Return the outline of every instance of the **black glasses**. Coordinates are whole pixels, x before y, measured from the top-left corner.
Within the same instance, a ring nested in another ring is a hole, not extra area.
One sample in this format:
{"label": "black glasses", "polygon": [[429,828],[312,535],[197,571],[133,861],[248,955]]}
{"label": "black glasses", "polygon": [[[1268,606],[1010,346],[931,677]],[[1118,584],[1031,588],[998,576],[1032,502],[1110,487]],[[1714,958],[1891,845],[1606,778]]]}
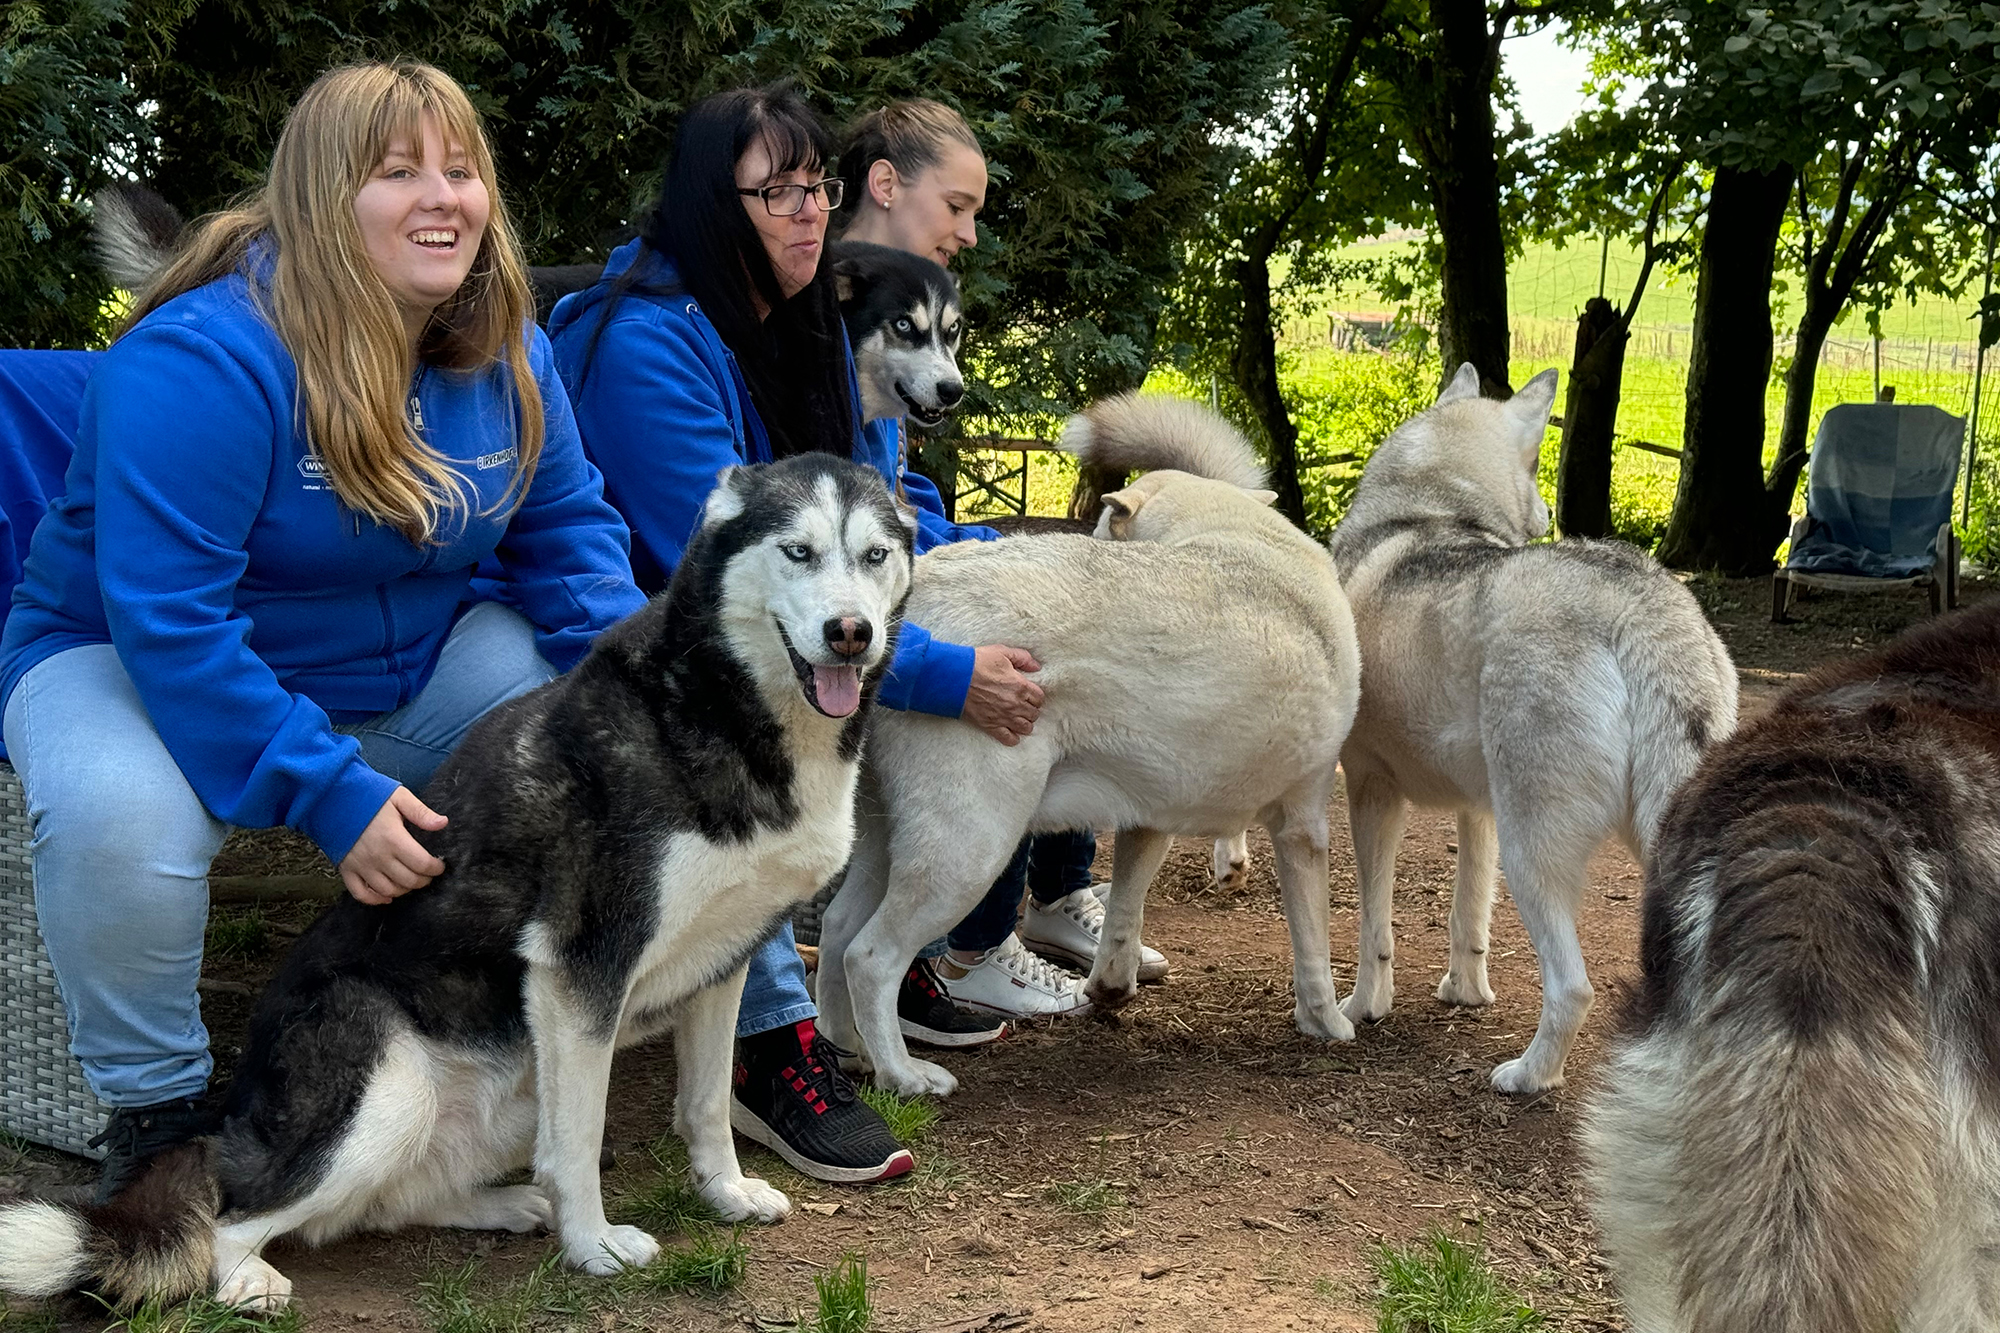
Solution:
{"label": "black glasses", "polygon": [[844,182],[841,178],[830,177],[810,185],[788,184],[773,185],[760,188],[737,188],[738,195],[761,197],[770,216],[786,217],[795,215],[801,211],[807,194],[819,194],[823,211],[831,211],[839,208],[844,196]]}

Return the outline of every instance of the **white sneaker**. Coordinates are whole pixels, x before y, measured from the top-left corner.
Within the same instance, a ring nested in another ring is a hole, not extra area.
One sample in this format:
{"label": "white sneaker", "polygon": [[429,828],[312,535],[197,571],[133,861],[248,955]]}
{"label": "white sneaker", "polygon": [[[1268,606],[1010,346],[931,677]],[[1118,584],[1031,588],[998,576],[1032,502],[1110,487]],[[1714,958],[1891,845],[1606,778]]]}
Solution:
{"label": "white sneaker", "polygon": [[987,952],[980,960],[967,968],[948,955],[933,961],[937,980],[953,1003],[975,1011],[1013,1017],[1076,1016],[1087,1013],[1091,1006],[1083,994],[1084,980],[1027,951],[1018,935],[1010,934],[1001,945]]}
{"label": "white sneaker", "polygon": [[[1078,890],[1047,906],[1030,897],[1019,934],[1029,948],[1086,972],[1092,965],[1101,939],[1106,908],[1095,887]],[[1169,963],[1161,953],[1142,944],[1137,981],[1156,982],[1168,975]]]}

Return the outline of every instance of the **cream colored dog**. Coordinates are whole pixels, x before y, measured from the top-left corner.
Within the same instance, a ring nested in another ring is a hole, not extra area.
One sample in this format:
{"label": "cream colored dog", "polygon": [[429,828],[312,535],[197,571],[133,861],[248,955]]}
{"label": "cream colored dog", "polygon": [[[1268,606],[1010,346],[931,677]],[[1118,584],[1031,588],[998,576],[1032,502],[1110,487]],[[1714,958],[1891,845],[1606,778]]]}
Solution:
{"label": "cream colored dog", "polygon": [[1135,994],[1144,896],[1175,834],[1215,837],[1254,823],[1270,830],[1293,948],[1297,1025],[1318,1039],[1351,1040],[1354,1029],[1336,1002],[1328,948],[1328,805],[1339,753],[1358,705],[1360,668],[1353,623],[1329,554],[1272,509],[1249,446],[1215,414],[1183,400],[1130,396],[1103,403],[1072,422],[1063,444],[1091,464],[1156,469],[1107,499],[1097,536],[1027,536],[947,547],[919,558],[905,617],[948,642],[1019,644],[1043,662],[1044,709],[1032,734],[1007,749],[963,722],[912,713],[877,713],[868,745],[854,859],[823,924],[818,992],[821,1030],[873,1067],[876,1083],[904,1094],[949,1094],[957,1082],[944,1068],[909,1056],[895,1018],[896,987],[918,949],[956,924],[987,890],[1025,832],[1083,828],[1118,831],[1104,936],[1086,991],[1094,1004],[1114,1009]]}

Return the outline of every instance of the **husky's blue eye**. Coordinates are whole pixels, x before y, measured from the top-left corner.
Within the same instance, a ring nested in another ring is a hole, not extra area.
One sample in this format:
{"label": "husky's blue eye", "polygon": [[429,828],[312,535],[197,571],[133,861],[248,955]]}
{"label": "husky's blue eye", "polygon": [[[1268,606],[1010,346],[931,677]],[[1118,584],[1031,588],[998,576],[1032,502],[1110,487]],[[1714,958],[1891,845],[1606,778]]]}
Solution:
{"label": "husky's blue eye", "polygon": [[907,334],[911,333],[913,326],[911,320],[906,317],[895,320],[894,327],[900,333]]}
{"label": "husky's blue eye", "polygon": [[871,565],[880,565],[884,563],[890,554],[888,548],[880,546],[869,548],[864,559]]}
{"label": "husky's blue eye", "polygon": [[797,563],[803,563],[809,561],[812,556],[811,548],[804,543],[783,544],[780,548],[783,554],[790,560]]}

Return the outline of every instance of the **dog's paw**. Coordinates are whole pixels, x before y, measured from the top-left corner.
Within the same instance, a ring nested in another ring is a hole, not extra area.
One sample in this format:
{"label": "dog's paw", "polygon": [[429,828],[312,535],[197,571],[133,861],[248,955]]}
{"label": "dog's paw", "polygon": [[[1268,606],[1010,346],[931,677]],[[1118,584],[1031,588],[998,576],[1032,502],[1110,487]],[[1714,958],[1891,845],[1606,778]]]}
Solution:
{"label": "dog's paw", "polygon": [[701,1188],[701,1195],[716,1211],[725,1222],[752,1221],[768,1225],[784,1220],[792,1209],[787,1196],[763,1179],[739,1176],[735,1181],[712,1181]]}
{"label": "dog's paw", "polygon": [[281,1312],[291,1303],[292,1282],[261,1257],[246,1255],[234,1262],[227,1273],[218,1272],[215,1299],[218,1303],[251,1313],[274,1314]]}
{"label": "dog's paw", "polygon": [[1393,986],[1378,986],[1365,993],[1358,989],[1340,1004],[1341,1012],[1352,1023],[1378,1022],[1387,1017],[1393,1010]]}
{"label": "dog's paw", "polygon": [[910,1059],[896,1072],[877,1067],[873,1080],[876,1085],[905,1097],[928,1096],[946,1097],[956,1091],[958,1084],[957,1078],[941,1066],[929,1061]]}
{"label": "dog's paw", "polygon": [[1437,987],[1436,998],[1443,1003],[1466,1007],[1486,1007],[1494,1003],[1495,995],[1485,976],[1469,974],[1448,970]]}
{"label": "dog's paw", "polygon": [[566,1238],[563,1251],[565,1262],[591,1276],[612,1276],[627,1268],[643,1267],[653,1261],[660,1253],[660,1244],[649,1234],[635,1226],[608,1226],[604,1230],[573,1240]]}
{"label": "dog's paw", "polygon": [[[1086,983],[1084,994],[1092,1011],[1103,1013],[1117,1012],[1131,1002],[1139,994],[1136,978],[1122,987],[1108,980],[1100,981],[1093,978]],[[1068,1016],[1081,1016],[1080,1010]]]}
{"label": "dog's paw", "polygon": [[1565,1080],[1559,1067],[1551,1076],[1535,1068],[1528,1056],[1501,1063],[1491,1074],[1491,1085],[1500,1092],[1518,1095],[1533,1095],[1549,1091],[1562,1086]]}
{"label": "dog's paw", "polygon": [[1238,834],[1234,838],[1217,840],[1214,845],[1212,860],[1212,872],[1215,889],[1227,893],[1233,893],[1242,888],[1247,878],[1247,834]]}
{"label": "dog's paw", "polygon": [[1301,1033],[1316,1040],[1345,1042],[1354,1040],[1356,1035],[1353,1024],[1339,1006],[1330,1005],[1314,1007],[1301,1003],[1295,1006],[1295,1023]]}

